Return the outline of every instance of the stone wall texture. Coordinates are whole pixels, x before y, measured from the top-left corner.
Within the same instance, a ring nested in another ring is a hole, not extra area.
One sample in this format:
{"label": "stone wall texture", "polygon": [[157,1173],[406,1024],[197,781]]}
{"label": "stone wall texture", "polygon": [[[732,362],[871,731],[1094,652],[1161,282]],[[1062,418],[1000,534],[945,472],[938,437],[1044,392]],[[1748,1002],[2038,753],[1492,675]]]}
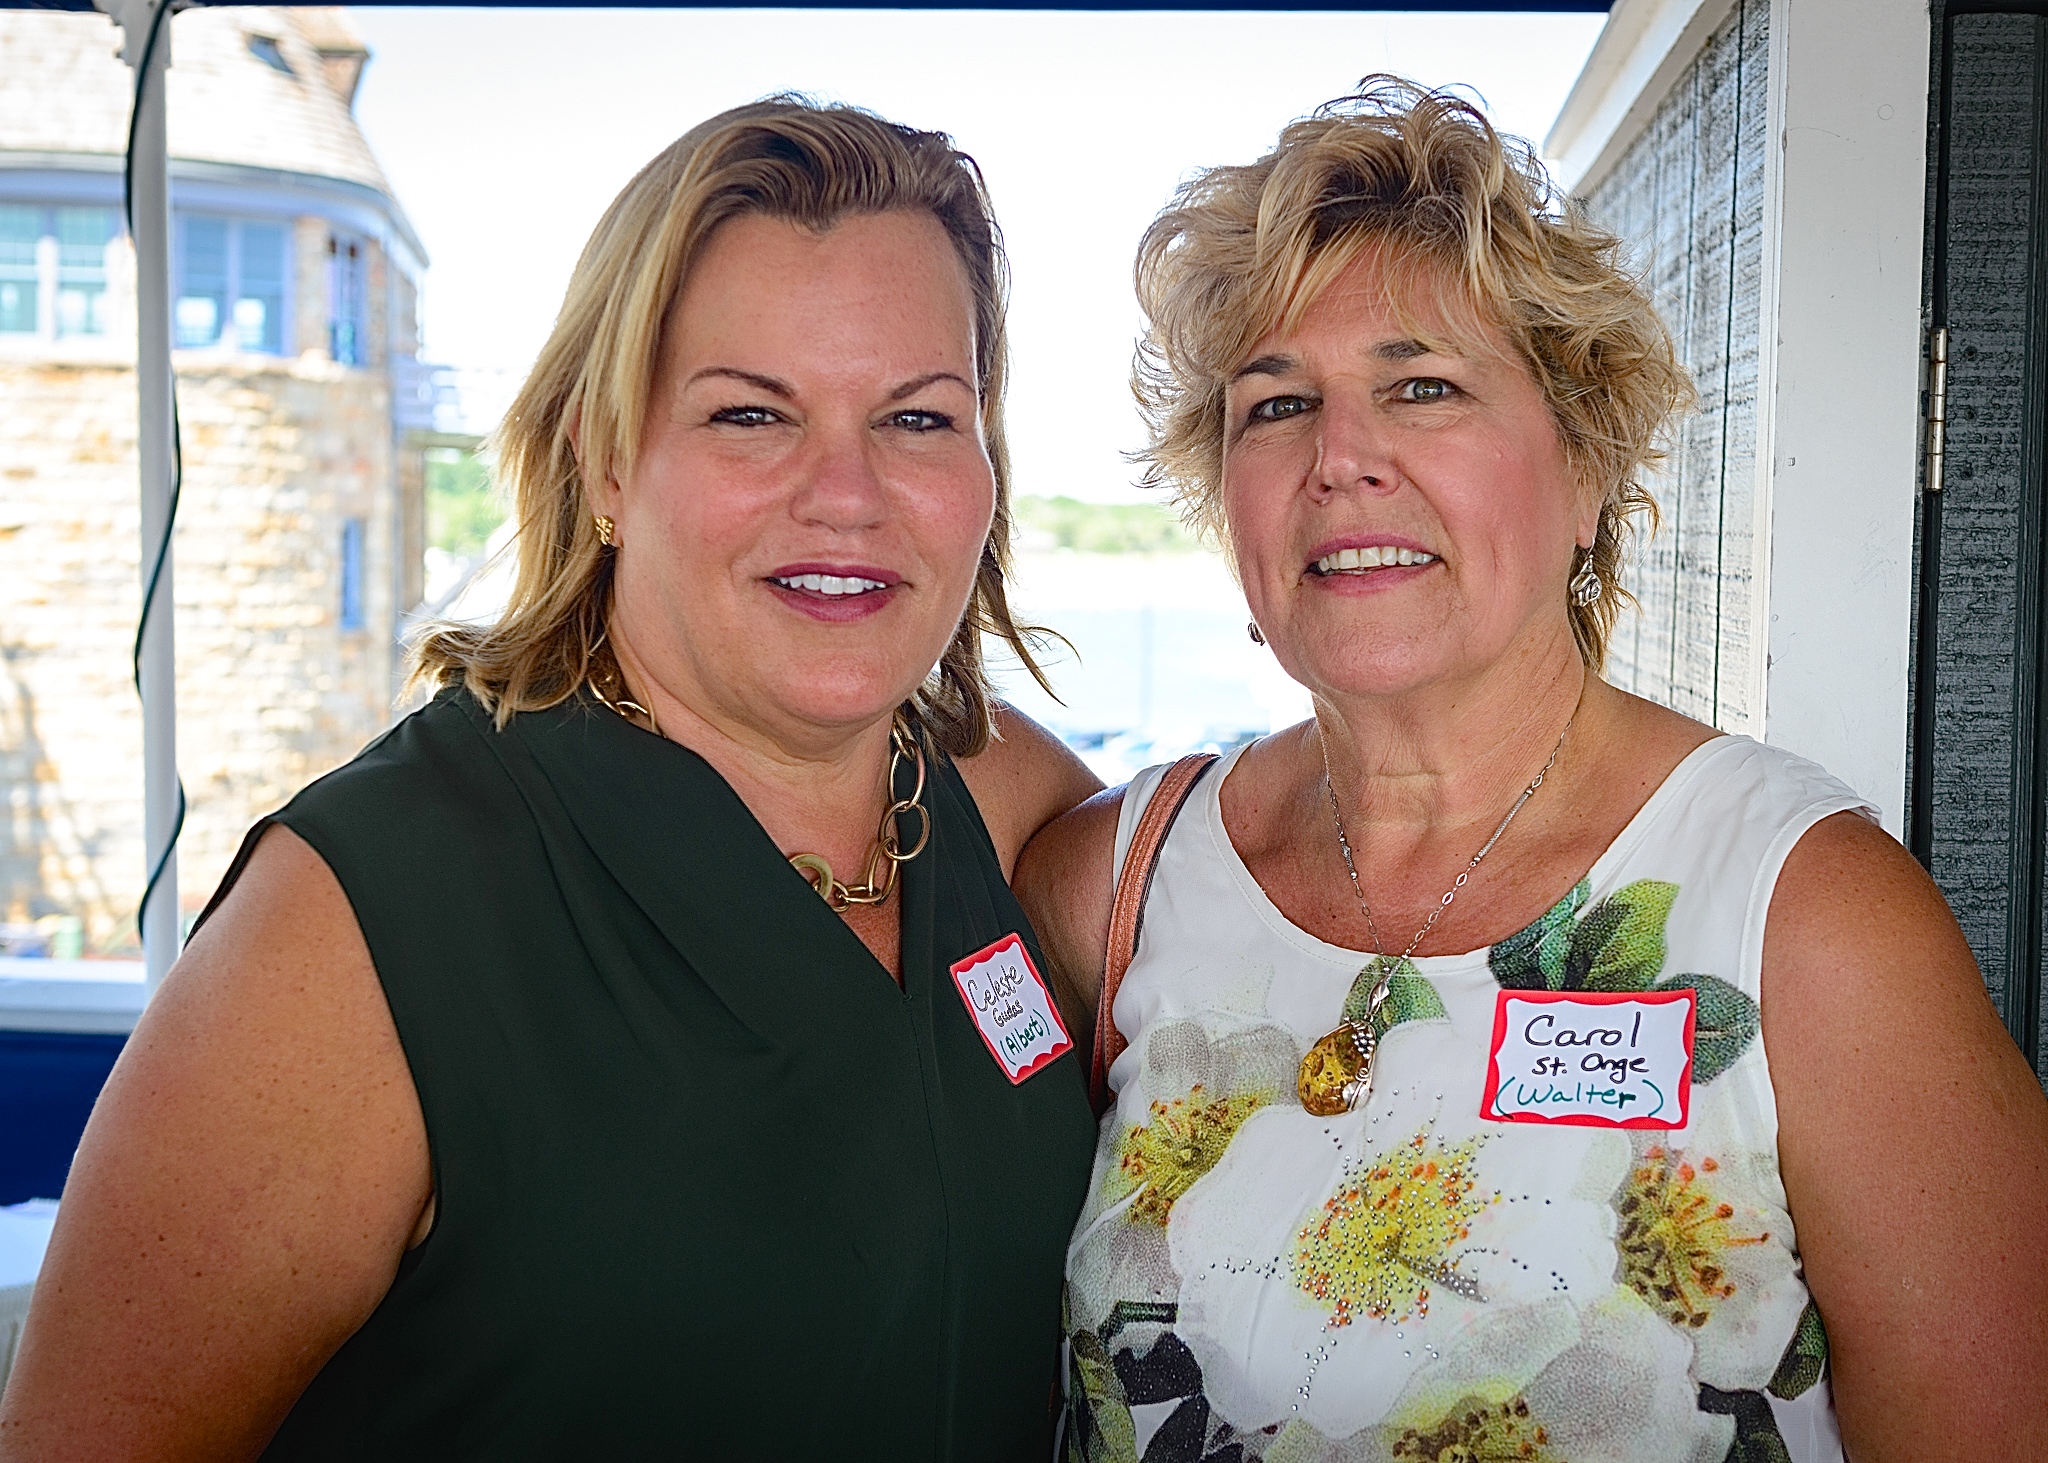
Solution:
{"label": "stone wall texture", "polygon": [[[190,805],[179,860],[180,897],[189,914],[206,902],[249,824],[358,750],[389,723],[397,670],[398,596],[417,573],[399,562],[401,524],[417,520],[418,466],[400,468],[387,369],[338,367],[316,348],[290,359],[242,355],[179,359],[178,390],[185,469],[175,548],[180,763]],[[0,359],[0,612],[0,920],[81,917],[89,953],[130,949],[144,873],[140,707],[130,679],[140,565],[135,377],[125,365]],[[362,629],[341,627],[341,560],[345,520],[362,521]]]}

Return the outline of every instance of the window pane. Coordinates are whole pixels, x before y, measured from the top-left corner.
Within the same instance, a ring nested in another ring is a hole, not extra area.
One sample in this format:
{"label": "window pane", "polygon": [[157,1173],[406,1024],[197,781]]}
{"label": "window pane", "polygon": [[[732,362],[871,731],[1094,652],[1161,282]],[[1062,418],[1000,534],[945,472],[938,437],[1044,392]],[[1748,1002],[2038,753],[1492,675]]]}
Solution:
{"label": "window pane", "polygon": [[339,364],[360,366],[368,363],[364,333],[364,270],[363,247],[359,242],[330,238],[330,356]]}
{"label": "window pane", "polygon": [[290,76],[296,75],[281,52],[278,41],[272,37],[252,34],[247,37],[247,44],[250,52],[276,70]]}
{"label": "window pane", "polygon": [[174,341],[180,347],[207,346],[218,340],[228,292],[228,221],[221,218],[188,214],[179,220],[178,295],[174,307]]}
{"label": "window pane", "polygon": [[37,283],[36,252],[43,210],[35,205],[0,205],[0,333],[34,333],[37,327]]}
{"label": "window pane", "polygon": [[245,350],[278,353],[282,351],[283,300],[286,256],[286,229],[280,224],[241,223],[239,287],[234,313],[239,347]]}
{"label": "window pane", "polygon": [[186,347],[212,344],[219,336],[219,300],[209,296],[180,295],[174,304],[174,331],[177,345]]}
{"label": "window pane", "polygon": [[105,334],[106,247],[114,232],[114,211],[101,208],[60,208],[55,211],[58,254],[57,328],[60,335]]}
{"label": "window pane", "polygon": [[61,207],[55,210],[56,236],[58,241],[60,269],[83,268],[103,274],[106,244],[115,236],[115,213],[113,209]]}

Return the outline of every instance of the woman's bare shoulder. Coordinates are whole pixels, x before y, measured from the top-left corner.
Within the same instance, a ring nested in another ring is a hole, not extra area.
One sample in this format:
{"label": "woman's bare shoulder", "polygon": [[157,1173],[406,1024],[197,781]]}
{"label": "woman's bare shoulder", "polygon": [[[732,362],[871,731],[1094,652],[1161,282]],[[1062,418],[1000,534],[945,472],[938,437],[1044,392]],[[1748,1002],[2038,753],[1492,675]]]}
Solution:
{"label": "woman's bare shoulder", "polygon": [[1791,851],[1770,900],[1763,956],[1761,1017],[1778,1117],[1780,1163],[1809,1286],[1827,1319],[1835,1400],[1845,1439],[1858,1458],[2002,1457],[2028,1452],[2027,1432],[2048,1402],[2048,1271],[2015,1236],[2028,1233],[2048,1203],[2048,1100],[1993,1009],[1974,960],[1939,890],[1903,846],[1865,818],[1843,811],[1816,823]]}
{"label": "woman's bare shoulder", "polygon": [[1012,886],[1038,934],[1061,1002],[1091,1017],[1102,980],[1113,894],[1115,841],[1125,787],[1102,790],[1049,823],[1029,843],[1018,862]]}
{"label": "woman's bare shoulder", "polygon": [[1103,784],[1056,735],[1007,703],[996,702],[991,709],[995,735],[984,752],[956,762],[994,843],[1005,878],[1012,877],[1018,856],[1027,842],[1049,822],[1100,790]]}
{"label": "woman's bare shoulder", "polygon": [[422,1216],[431,1184],[425,1131],[409,1069],[364,940],[344,892],[320,856],[288,829],[269,830],[231,891],[200,929],[139,1022],[105,1087],[77,1152],[0,1422],[0,1457],[253,1458],[309,1380],[380,1301]]}
{"label": "woman's bare shoulder", "polygon": [[1720,729],[1649,700],[1599,681],[1603,694],[1611,698],[1612,708],[1607,724],[1635,758],[1666,773],[1701,745],[1725,735]]}

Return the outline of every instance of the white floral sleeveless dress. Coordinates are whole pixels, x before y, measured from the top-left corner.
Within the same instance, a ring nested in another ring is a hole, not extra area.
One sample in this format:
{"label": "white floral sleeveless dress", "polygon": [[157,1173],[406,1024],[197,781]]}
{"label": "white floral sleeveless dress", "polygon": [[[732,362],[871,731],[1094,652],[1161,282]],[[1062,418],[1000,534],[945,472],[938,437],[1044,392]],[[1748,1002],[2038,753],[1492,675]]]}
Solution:
{"label": "white floral sleeveless dress", "polygon": [[[1776,1158],[1776,1113],[1757,1005],[1765,917],[1778,872],[1795,842],[1822,817],[1868,805],[1815,765],[1742,737],[1718,737],[1689,755],[1570,893],[1532,926],[1486,950],[1401,964],[1375,1023],[1383,1030],[1372,1091],[1356,1112],[1323,1119],[1296,1098],[1296,1068],[1306,1049],[1364,1003],[1381,966],[1294,927],[1265,896],[1227,840],[1218,800],[1234,754],[1198,783],[1162,849],[1139,948],[1112,1013],[1131,1043],[1109,1072],[1116,1103],[1102,1124],[1093,1178],[1068,1256],[1065,1457],[1090,1463],[1308,1463],[1323,1460],[1426,1460],[1437,1463],[1841,1463],[1821,1319],[1806,1289]],[[1505,1087],[1570,1103],[1611,1087],[1516,1085],[1495,1072],[1509,1002],[1545,1002],[1563,1018],[1597,1014],[1602,999],[1657,1016],[1662,1000],[1688,1009],[1686,1101],[1635,1123],[1504,1120]],[[1117,866],[1162,768],[1135,778],[1123,804]]]}

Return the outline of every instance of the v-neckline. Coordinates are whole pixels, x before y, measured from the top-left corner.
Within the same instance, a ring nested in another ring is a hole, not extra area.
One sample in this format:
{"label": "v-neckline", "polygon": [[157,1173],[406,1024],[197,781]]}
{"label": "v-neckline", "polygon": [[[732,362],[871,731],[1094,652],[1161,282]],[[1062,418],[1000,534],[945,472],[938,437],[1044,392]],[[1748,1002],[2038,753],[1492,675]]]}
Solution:
{"label": "v-neckline", "polygon": [[[517,714],[509,725],[560,798],[563,808],[610,874],[679,951],[696,944],[682,917],[685,904],[745,911],[745,923],[762,931],[759,958],[770,967],[779,947],[808,945],[807,933],[839,951],[840,958],[864,968],[897,1003],[909,1002],[929,976],[920,957],[929,948],[933,893],[926,863],[934,851],[905,865],[900,874],[898,949],[901,983],[792,865],[730,783],[700,753],[639,727],[613,712],[574,698],[544,712]],[[675,829],[657,827],[653,820],[661,810],[697,815],[719,838],[672,838]],[[767,938],[784,929],[800,934],[795,942]],[[488,731],[489,717],[473,706]]]}

